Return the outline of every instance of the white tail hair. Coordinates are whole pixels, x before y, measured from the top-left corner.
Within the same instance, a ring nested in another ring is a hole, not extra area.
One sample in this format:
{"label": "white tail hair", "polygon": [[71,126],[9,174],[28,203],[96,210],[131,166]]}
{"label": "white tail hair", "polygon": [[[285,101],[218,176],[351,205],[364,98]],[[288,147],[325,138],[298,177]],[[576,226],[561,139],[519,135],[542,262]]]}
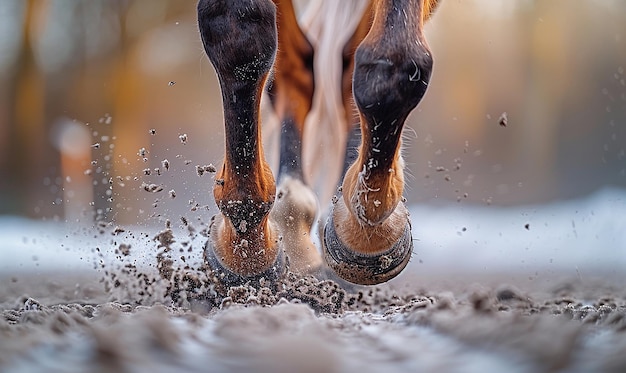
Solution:
{"label": "white tail hair", "polygon": [[[345,44],[354,32],[368,3],[368,0],[337,0],[333,1],[311,0],[306,3],[299,17],[299,25],[315,48],[314,61],[315,89],[312,108],[306,120],[303,137],[303,169],[305,180],[317,195],[322,205],[326,207],[335,191],[342,171],[347,138],[345,118],[341,89],[342,67],[342,52]],[[272,165],[278,164],[278,144],[280,133],[280,126],[276,117],[269,109],[264,111],[264,134],[268,159],[273,160]],[[264,104],[265,109],[270,105]]]}

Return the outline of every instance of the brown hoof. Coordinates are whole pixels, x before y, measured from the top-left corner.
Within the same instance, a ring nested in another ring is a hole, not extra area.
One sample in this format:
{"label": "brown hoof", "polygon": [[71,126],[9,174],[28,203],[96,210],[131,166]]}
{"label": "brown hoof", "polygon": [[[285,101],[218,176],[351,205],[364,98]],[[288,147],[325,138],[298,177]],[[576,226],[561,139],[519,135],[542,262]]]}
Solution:
{"label": "brown hoof", "polygon": [[[216,232],[217,226],[216,221],[222,217],[217,214],[216,218],[212,223],[209,229],[209,236],[204,248],[204,258],[209,267],[218,281],[226,288],[248,284],[258,287],[264,284],[275,284],[284,277],[286,270],[286,261],[284,251],[280,243],[276,243],[278,246],[275,260],[265,269],[258,272],[242,273],[238,273],[227,266],[216,252],[219,252],[217,242],[215,241],[217,236]],[[247,257],[250,262],[259,259],[252,257]]]}
{"label": "brown hoof", "polygon": [[243,275],[236,273],[225,267],[215,255],[210,237],[205,245],[204,252],[204,257],[206,261],[216,277],[223,286],[227,288],[249,284],[257,287],[262,285],[263,280],[270,284],[274,284],[284,277],[286,269],[284,256],[281,251],[275,263],[268,269],[262,273],[251,275]]}
{"label": "brown hoof", "polygon": [[357,253],[344,244],[337,234],[332,212],[325,225],[323,239],[323,255],[327,265],[341,278],[354,284],[367,285],[374,285],[388,281],[397,276],[406,266],[410,259],[413,247],[410,222],[408,220],[403,232],[398,240],[387,250],[381,253],[369,254]]}

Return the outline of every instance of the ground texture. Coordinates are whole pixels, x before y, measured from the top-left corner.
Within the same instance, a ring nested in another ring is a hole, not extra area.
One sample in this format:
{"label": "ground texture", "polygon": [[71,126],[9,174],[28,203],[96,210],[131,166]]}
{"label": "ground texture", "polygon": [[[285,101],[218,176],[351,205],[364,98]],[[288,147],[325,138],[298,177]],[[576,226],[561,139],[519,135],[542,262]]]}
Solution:
{"label": "ground texture", "polygon": [[[181,290],[169,282],[157,281],[168,296],[146,295],[145,290],[129,285],[138,274],[113,276],[119,281],[106,291],[111,275],[99,279],[91,273],[41,273],[3,278],[0,290],[0,371],[7,372],[168,372],[172,371],[203,372],[253,371],[257,372],[406,372],[411,371],[474,372],[554,372],[626,372],[626,290],[619,279],[552,278],[542,282],[516,278],[510,274],[484,276],[444,275],[427,279],[405,278],[390,285],[343,290],[337,283],[291,276],[275,288],[243,286],[214,292],[206,297]],[[171,298],[174,287],[178,298],[174,303]]]}

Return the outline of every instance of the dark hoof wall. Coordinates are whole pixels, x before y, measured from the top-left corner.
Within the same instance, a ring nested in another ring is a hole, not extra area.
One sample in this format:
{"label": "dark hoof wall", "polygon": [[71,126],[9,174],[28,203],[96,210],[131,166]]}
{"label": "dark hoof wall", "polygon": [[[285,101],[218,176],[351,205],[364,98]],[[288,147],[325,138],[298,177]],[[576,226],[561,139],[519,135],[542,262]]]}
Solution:
{"label": "dark hoof wall", "polygon": [[253,275],[241,275],[225,267],[217,257],[214,252],[212,237],[209,238],[204,247],[204,258],[215,277],[223,287],[227,289],[231,287],[245,285],[247,284],[256,287],[268,286],[272,287],[280,281],[284,276],[286,272],[286,265],[285,256],[283,250],[279,250],[279,254],[276,260],[272,266],[263,272]]}
{"label": "dark hoof wall", "polygon": [[324,259],[329,267],[341,278],[351,283],[363,285],[374,285],[388,281],[397,276],[406,266],[410,259],[413,247],[410,224],[408,221],[403,233],[398,241],[388,250],[380,254],[368,255],[355,252],[348,247],[341,241],[336,232],[331,214],[325,226],[324,232],[323,253]]}

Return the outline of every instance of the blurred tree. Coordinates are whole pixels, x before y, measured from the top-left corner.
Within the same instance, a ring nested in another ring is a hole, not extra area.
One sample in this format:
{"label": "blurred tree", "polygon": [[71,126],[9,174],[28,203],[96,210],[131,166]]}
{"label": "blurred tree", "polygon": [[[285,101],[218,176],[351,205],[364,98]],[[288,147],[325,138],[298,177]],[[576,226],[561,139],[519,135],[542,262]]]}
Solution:
{"label": "blurred tree", "polygon": [[[8,146],[0,150],[0,155],[5,161],[1,164],[0,175],[0,183],[1,213],[19,213],[31,216],[38,215],[50,216],[61,213],[61,209],[57,202],[60,183],[58,179],[58,157],[47,140],[48,131],[45,125],[45,79],[36,62],[34,52],[33,43],[40,28],[34,27],[39,17],[47,11],[47,1],[27,0],[24,7],[22,28],[17,57],[9,70],[6,86],[9,93],[7,100],[4,120],[8,125]],[[48,176],[45,186],[43,181],[44,175]]]}

